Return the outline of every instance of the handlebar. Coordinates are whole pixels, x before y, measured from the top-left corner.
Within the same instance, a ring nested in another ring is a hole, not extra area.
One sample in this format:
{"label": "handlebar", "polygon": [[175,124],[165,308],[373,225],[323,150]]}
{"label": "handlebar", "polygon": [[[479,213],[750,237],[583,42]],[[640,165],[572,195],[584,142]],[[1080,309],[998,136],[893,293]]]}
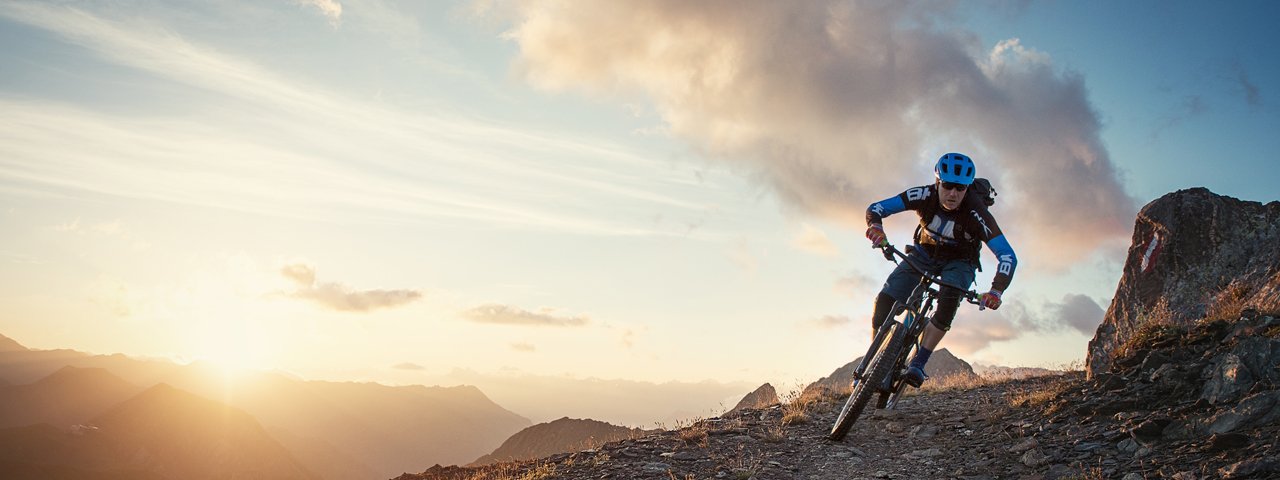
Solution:
{"label": "handlebar", "polygon": [[880,248],[886,259],[898,264],[894,257],[898,257],[907,262],[910,267],[929,279],[933,283],[958,290],[962,292],[962,298],[969,303],[981,306],[981,302],[979,300],[980,294],[965,287],[961,287],[942,280],[940,276],[932,274],[925,269],[919,266],[905,254],[897,249],[886,241],[882,246],[873,246],[872,248]]}

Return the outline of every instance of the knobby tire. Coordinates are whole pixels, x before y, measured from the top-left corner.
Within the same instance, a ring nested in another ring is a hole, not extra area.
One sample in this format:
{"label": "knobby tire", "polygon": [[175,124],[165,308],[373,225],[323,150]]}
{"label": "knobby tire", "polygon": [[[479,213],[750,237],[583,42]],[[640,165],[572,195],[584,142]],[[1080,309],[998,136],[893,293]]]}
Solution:
{"label": "knobby tire", "polygon": [[844,438],[873,395],[877,392],[877,388],[890,375],[905,340],[905,332],[900,325],[895,324],[883,347],[876,353],[867,369],[868,373],[855,386],[845,405],[841,411],[829,436],[830,440],[839,441]]}

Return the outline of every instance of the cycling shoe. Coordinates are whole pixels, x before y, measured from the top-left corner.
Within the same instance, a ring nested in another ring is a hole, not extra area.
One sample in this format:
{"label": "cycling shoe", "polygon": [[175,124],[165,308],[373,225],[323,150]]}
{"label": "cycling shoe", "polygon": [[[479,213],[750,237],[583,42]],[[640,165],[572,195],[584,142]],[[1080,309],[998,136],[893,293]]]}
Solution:
{"label": "cycling shoe", "polygon": [[920,368],[913,366],[908,368],[906,373],[903,378],[906,383],[914,387],[919,388],[923,383],[926,377],[924,371]]}

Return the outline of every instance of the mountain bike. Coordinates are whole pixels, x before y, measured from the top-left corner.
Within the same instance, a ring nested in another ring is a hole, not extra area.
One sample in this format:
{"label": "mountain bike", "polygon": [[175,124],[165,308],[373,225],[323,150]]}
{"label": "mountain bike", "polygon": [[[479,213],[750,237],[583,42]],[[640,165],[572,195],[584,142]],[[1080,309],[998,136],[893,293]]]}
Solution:
{"label": "mountain bike", "polygon": [[878,329],[866,354],[855,370],[853,390],[836,420],[828,438],[835,441],[843,439],[874,394],[879,393],[877,408],[892,409],[908,385],[904,377],[907,367],[907,361],[919,346],[919,338],[932,318],[933,308],[940,292],[939,286],[954,288],[962,292],[962,298],[967,302],[981,306],[977,292],[945,282],[938,276],[917,264],[909,257],[890,245],[880,247],[886,259],[897,263],[896,256],[922,275],[920,281],[914,289],[906,302],[896,302],[884,324]]}

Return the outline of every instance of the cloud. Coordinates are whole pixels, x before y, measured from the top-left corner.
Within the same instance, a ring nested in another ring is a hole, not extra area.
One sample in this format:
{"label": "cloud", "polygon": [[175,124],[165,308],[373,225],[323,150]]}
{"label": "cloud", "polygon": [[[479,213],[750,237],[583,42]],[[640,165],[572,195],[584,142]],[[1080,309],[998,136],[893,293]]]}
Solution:
{"label": "cloud", "polygon": [[1158,138],[1164,133],[1169,130],[1180,126],[1189,119],[1200,116],[1209,111],[1209,106],[1202,95],[1198,94],[1192,94],[1184,97],[1181,102],[1169,113],[1164,118],[1158,125],[1152,135],[1153,140]]}
{"label": "cloud", "polygon": [[520,352],[527,352],[529,353],[536,352],[536,348],[533,344],[522,342],[512,343],[510,346],[512,350]]}
{"label": "cloud", "polygon": [[393,366],[392,369],[403,370],[418,371],[427,370],[424,366],[414,363],[409,362],[405,362]]}
{"label": "cloud", "polygon": [[980,311],[970,308],[961,308],[953,322],[953,327],[944,340],[946,346],[959,354],[968,354],[985,348],[994,342],[1013,340],[1030,333],[1049,333],[1072,331],[1091,336],[1105,313],[1098,303],[1084,294],[1066,294],[1060,302],[1045,302],[1033,311],[1025,304],[1016,301],[1006,302],[998,311]]}
{"label": "cloud", "polygon": [[315,272],[313,268],[304,264],[292,264],[284,267],[280,270],[283,275],[301,286],[310,287],[314,285],[315,281]]}
{"label": "cloud", "polygon": [[839,250],[823,231],[807,223],[802,225],[802,230],[794,240],[792,244],[801,250],[828,257],[834,257],[839,255]]}
{"label": "cloud", "polygon": [[1061,303],[1051,303],[1046,306],[1045,310],[1050,325],[1066,327],[1073,329],[1083,334],[1090,335],[1094,334],[1105,313],[1104,309],[1096,302],[1088,296],[1079,294],[1066,294]]}
{"label": "cloud", "polygon": [[[249,102],[263,113],[253,118],[219,114],[215,107],[197,120],[114,114],[79,105],[28,98],[0,98],[0,130],[7,134],[0,155],[25,168],[21,177],[3,176],[32,192],[67,191],[190,204],[283,217],[332,220],[337,215],[388,220],[433,218],[455,223],[610,236],[682,236],[688,228],[647,229],[625,219],[659,210],[680,221],[705,217],[714,199],[705,198],[710,190],[689,180],[690,175],[625,146],[557,131],[535,132],[440,109],[428,111],[396,108],[336,92],[305,76],[290,75],[275,62],[213,46],[181,30],[182,22],[114,8],[94,13],[95,3],[75,7],[43,3],[0,2],[0,18],[44,31],[61,42],[82,48],[101,62],[193,88],[194,94],[162,94],[150,103],[195,105]],[[589,207],[575,200],[548,201],[566,190],[593,197]],[[476,194],[477,181],[498,193]],[[398,16],[393,11],[378,11],[378,18]],[[331,168],[314,168],[319,160]],[[244,170],[263,174],[245,177]]]}
{"label": "cloud", "polygon": [[556,311],[550,308],[543,308],[538,312],[532,312],[511,306],[495,304],[487,304],[470,309],[461,315],[473,322],[512,325],[555,326],[586,326],[590,320],[585,316],[557,316],[552,314]]}
{"label": "cloud", "polygon": [[1253,107],[1262,107],[1261,93],[1259,88],[1250,78],[1247,72],[1241,64],[1237,61],[1234,65],[1235,75],[1235,80],[1243,93],[1247,104]]}
{"label": "cloud", "polygon": [[340,23],[343,9],[342,5],[338,2],[334,0],[294,0],[295,4],[312,6],[319,10],[321,14],[328,18],[331,25],[335,27]]}
{"label": "cloud", "polygon": [[291,264],[281,268],[280,273],[295,283],[298,288],[286,296],[301,299],[310,300],[327,308],[338,311],[364,313],[379,309],[397,307],[420,299],[423,295],[420,291],[403,289],[399,290],[369,290],[357,291],[348,286],[337,283],[317,283],[314,268],[304,264]]}
{"label": "cloud", "polygon": [[[952,329],[947,333],[942,345],[959,355],[968,355],[981,350],[995,342],[1012,340],[1026,333],[1025,324],[1018,321],[1018,314],[1011,315],[988,311],[979,313],[974,309],[961,308],[952,324]],[[1016,304],[1007,303],[1001,310],[1008,309]]]}
{"label": "cloud", "polygon": [[708,155],[721,158],[773,189],[791,210],[858,223],[867,204],[903,187],[930,182],[929,168],[940,153],[953,150],[971,153],[979,163],[979,173],[993,179],[1003,195],[998,215],[1017,248],[1043,253],[1041,265],[1065,267],[1102,245],[1125,240],[1137,206],[1124,190],[1100,135],[1101,123],[1088,99],[1083,75],[1055,68],[1049,56],[1024,46],[1016,39],[1002,41],[987,52],[978,36],[954,25],[954,4],[945,2],[757,2],[651,0],[620,3],[515,2],[514,23],[506,35],[519,46],[518,72],[534,85],[552,91],[581,91],[626,102],[647,97],[670,131]]}

